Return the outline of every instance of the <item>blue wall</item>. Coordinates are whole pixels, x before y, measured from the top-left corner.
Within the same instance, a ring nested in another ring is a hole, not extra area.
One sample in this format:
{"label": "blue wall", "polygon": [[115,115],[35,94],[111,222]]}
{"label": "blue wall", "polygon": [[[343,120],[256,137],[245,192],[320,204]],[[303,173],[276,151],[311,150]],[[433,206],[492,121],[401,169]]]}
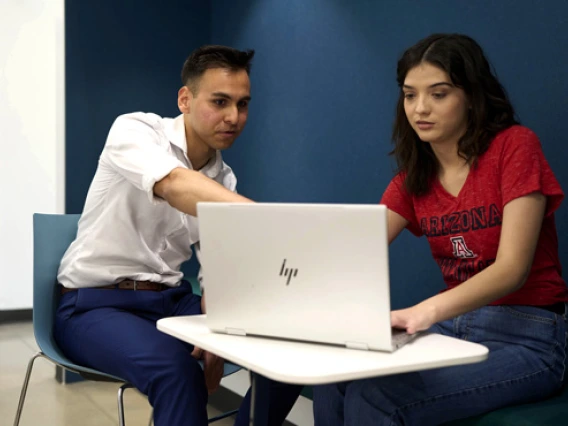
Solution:
{"label": "blue wall", "polygon": [[[170,116],[177,114],[176,99],[181,64],[191,49],[208,42],[257,49],[252,72],[252,100],[247,128],[225,158],[238,174],[240,192],[260,201],[300,201],[366,203],[378,202],[392,175],[394,164],[387,154],[391,148],[390,133],[397,93],[395,74],[396,61],[404,49],[432,32],[465,32],[479,41],[495,66],[516,107],[521,121],[539,134],[546,155],[564,189],[568,192],[568,169],[564,167],[566,138],[563,124],[568,107],[565,48],[568,44],[568,3],[562,0],[539,2],[524,0],[477,1],[433,0],[426,2],[402,0],[284,0],[140,1],[129,4],[107,0],[95,2],[66,1],[67,96],[67,212],[80,212],[111,122],[119,114],[140,109]],[[420,300],[442,287],[440,274],[432,259],[425,239],[417,239],[405,233],[394,244],[391,251],[394,308]],[[562,262],[568,269],[568,200],[557,214]]]}
{"label": "blue wall", "polygon": [[136,111],[154,112],[161,115],[172,116],[179,114],[177,107],[177,91],[181,85],[180,74],[183,62],[192,50],[209,42],[210,35],[209,2],[197,0],[169,0],[162,2],[151,0],[128,1],[104,0],[91,1],[77,0],[65,0],[66,84],[66,213],[80,213],[102,149],[111,124],[119,114]]}
{"label": "blue wall", "polygon": [[[568,192],[568,171],[563,163],[566,158],[565,114],[568,109],[568,83],[565,72],[568,61],[562,46],[568,46],[568,2],[556,0],[538,3],[530,1],[437,1],[267,0],[247,1],[217,0],[212,3],[212,42],[257,49],[252,73],[252,97],[248,127],[225,158],[237,172],[240,192],[260,201],[377,202],[392,176],[393,161],[386,155],[391,148],[390,135],[397,92],[395,77],[396,62],[403,50],[431,32],[461,32],[472,36],[483,46],[511,97],[522,122],[537,132],[543,144],[545,153],[562,185]],[[393,307],[403,306],[428,296],[442,286],[440,274],[430,255],[425,239],[417,240],[406,232],[391,248]],[[568,268],[568,200],[557,215],[563,264]]]}

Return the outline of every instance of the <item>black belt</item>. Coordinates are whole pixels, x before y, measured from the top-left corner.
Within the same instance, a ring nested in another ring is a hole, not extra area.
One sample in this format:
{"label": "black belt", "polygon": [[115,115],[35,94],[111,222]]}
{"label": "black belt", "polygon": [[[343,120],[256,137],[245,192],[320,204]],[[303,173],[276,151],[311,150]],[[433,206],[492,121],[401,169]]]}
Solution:
{"label": "black belt", "polygon": [[[96,287],[92,287],[90,288],[105,289],[110,289],[133,290],[162,291],[171,288],[171,287],[161,283],[152,282],[148,281],[138,281],[126,279],[118,283],[106,286]],[[70,288],[62,287],[61,289],[62,295],[68,292],[78,290],[75,288]]]}

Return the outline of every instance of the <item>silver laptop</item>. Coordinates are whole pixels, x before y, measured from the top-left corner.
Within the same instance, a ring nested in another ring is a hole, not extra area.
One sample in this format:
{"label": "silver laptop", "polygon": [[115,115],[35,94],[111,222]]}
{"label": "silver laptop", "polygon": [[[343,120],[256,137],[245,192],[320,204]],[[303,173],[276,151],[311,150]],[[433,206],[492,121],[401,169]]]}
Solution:
{"label": "silver laptop", "polygon": [[387,232],[387,208],[381,205],[296,204],[260,203],[202,203],[197,204],[201,250],[201,262],[206,293],[207,325],[212,331],[241,335],[256,335],[340,345],[356,349],[393,351],[414,337],[403,332],[393,333],[390,322],[389,266]]}

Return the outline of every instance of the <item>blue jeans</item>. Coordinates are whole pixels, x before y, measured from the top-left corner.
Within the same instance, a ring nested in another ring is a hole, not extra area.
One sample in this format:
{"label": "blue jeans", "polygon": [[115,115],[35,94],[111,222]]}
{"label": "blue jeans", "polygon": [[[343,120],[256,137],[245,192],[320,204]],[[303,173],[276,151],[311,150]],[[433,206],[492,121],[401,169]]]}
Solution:
{"label": "blue jeans", "polygon": [[[78,364],[96,369],[125,379],[146,395],[154,409],[154,426],[207,426],[206,406],[208,398],[203,372],[199,364],[191,355],[193,346],[157,330],[155,323],[158,319],[169,316],[201,314],[201,298],[193,294],[188,284],[181,287],[159,292],[88,288],[66,293],[62,296],[56,316],[54,331],[55,340],[68,358]],[[272,425],[281,425],[301,391],[301,386],[292,386],[271,382],[269,415]],[[240,426],[248,425],[250,400],[250,391],[243,401],[236,423]]]}
{"label": "blue jeans", "polygon": [[509,405],[538,401],[552,395],[562,387],[565,372],[567,328],[566,314],[560,315],[541,308],[525,306],[487,306],[433,326],[430,331],[486,345],[490,350],[488,359],[480,363],[442,368],[315,387],[314,392],[314,414],[316,426],[333,426],[338,425],[357,426],[410,425],[429,426],[477,415]]}

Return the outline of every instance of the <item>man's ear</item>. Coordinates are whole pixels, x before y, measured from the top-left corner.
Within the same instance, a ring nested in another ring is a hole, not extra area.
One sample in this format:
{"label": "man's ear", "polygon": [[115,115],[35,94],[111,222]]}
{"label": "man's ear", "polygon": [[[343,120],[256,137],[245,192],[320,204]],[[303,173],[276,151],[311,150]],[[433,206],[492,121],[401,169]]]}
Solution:
{"label": "man's ear", "polygon": [[178,94],[178,107],[181,113],[186,114],[190,114],[190,105],[193,98],[193,94],[187,86],[184,86],[179,89]]}

